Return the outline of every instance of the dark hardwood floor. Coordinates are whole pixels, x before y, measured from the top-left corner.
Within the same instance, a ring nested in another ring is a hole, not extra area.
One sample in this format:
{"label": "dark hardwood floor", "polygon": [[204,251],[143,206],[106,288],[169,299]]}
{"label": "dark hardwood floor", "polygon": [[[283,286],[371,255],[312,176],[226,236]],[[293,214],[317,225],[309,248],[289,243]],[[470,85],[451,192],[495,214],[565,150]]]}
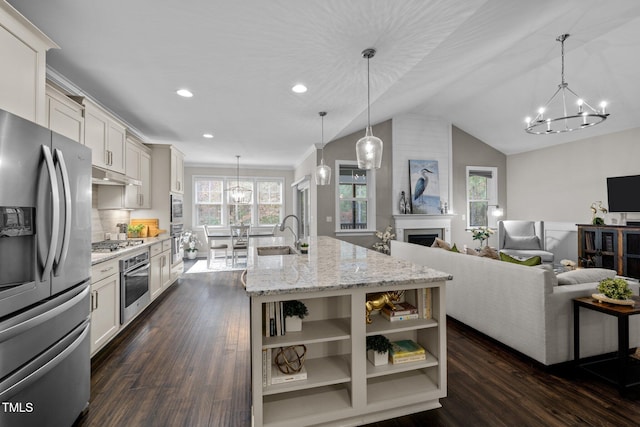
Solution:
{"label": "dark hardwood floor", "polygon": [[[76,427],[195,426],[250,426],[249,301],[240,282],[240,272],[186,274],[92,360],[91,400],[89,410],[76,422]],[[591,377],[551,371],[452,320],[448,320],[448,396],[441,401],[443,408],[372,424],[376,427],[451,426],[640,426],[640,400],[621,397],[615,388]]]}

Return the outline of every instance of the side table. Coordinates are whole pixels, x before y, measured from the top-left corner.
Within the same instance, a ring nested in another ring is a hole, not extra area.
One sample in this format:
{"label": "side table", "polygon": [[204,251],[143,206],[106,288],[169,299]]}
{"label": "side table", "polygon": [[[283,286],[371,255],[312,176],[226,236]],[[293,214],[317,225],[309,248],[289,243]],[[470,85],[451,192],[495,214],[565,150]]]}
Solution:
{"label": "side table", "polygon": [[[636,306],[626,306],[600,302],[591,297],[573,298],[574,332],[574,365],[584,369],[604,379],[617,385],[623,395],[629,387],[640,385],[640,361],[629,358],[629,317],[640,313],[640,296],[633,296]],[[608,357],[587,361],[580,361],[580,307],[617,317],[618,323],[618,348],[616,357]]]}

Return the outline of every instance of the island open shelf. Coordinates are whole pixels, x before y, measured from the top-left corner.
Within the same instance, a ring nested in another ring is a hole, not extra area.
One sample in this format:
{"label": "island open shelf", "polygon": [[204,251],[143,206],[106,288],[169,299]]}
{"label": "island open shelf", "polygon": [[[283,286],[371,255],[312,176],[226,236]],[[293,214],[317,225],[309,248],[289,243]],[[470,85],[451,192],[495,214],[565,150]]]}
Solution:
{"label": "island open shelf", "polygon": [[[309,253],[304,255],[257,256],[255,249],[249,255],[246,288],[251,301],[252,407],[254,426],[357,425],[440,407],[439,399],[446,397],[446,341],[445,284],[450,275],[328,237],[310,239]],[[391,322],[374,312],[371,325],[365,322],[367,293],[398,291],[412,292],[429,288],[429,317]],[[412,339],[426,349],[426,360],[373,367],[366,357],[366,336],[383,334],[391,340]],[[281,347],[302,346],[306,348],[304,364],[306,378],[275,384],[265,382],[266,363],[263,358],[264,351],[278,352]],[[309,315],[303,319],[302,331],[267,337],[264,308],[269,304],[287,300],[300,300],[308,307]],[[264,247],[276,243],[274,238],[267,238]]]}

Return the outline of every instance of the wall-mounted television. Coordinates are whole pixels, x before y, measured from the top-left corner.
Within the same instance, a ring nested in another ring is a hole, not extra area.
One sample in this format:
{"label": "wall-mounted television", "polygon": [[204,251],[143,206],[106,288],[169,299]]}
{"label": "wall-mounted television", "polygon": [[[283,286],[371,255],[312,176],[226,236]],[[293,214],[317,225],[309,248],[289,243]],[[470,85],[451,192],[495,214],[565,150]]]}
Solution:
{"label": "wall-mounted television", "polygon": [[640,212],[640,175],[632,175],[634,176],[607,177],[608,206],[610,212]]}

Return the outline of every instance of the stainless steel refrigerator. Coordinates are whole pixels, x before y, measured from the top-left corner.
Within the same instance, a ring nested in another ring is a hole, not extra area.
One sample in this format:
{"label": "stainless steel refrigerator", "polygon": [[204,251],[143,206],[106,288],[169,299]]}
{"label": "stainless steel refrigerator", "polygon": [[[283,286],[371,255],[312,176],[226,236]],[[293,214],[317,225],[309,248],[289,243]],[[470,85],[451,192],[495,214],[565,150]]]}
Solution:
{"label": "stainless steel refrigerator", "polygon": [[91,217],[91,151],[86,147],[31,122],[0,110],[0,426],[71,426],[88,404],[90,383],[89,324],[90,319]]}

